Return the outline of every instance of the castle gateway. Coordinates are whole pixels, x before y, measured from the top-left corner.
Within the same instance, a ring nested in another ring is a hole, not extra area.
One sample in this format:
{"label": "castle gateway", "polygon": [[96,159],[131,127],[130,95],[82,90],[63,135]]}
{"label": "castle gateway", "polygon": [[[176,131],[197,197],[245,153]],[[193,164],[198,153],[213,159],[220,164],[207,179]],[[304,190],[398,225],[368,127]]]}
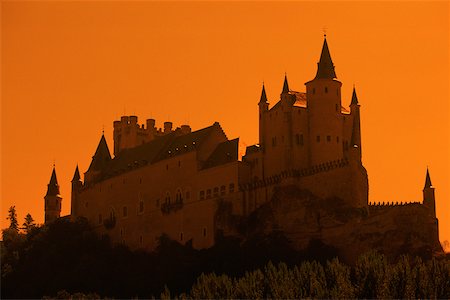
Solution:
{"label": "castle gateway", "polygon": [[[218,122],[194,132],[187,124],[174,129],[171,122],[164,122],[164,129],[156,129],[154,119],[148,119],[145,124],[140,125],[136,116],[122,116],[120,120],[114,121],[114,158],[103,135],[82,182],[78,167],[72,180],[71,217],[85,217],[99,234],[108,234],[113,242],[126,244],[131,248],[152,250],[157,246],[159,237],[164,234],[182,244],[189,242],[197,249],[211,247],[220,228],[218,220],[219,211],[225,203],[228,215],[243,217],[247,216],[272,199],[276,190],[288,186],[294,186],[321,199],[341,199],[345,205],[377,215],[406,205],[368,205],[368,175],[361,161],[360,105],[354,88],[347,107],[342,105],[341,96],[342,83],[338,81],[325,37],[315,78],[305,83],[307,92],[298,92],[290,89],[286,75],[279,101],[270,107],[263,84],[259,104],[259,145],[248,146],[241,162],[238,156],[238,139],[229,140]],[[432,221],[432,236],[437,238],[437,220],[435,214],[434,190],[427,172],[423,203],[414,203],[409,209],[418,209]],[[46,222],[59,217],[61,206],[58,183],[54,169],[46,195],[45,218]]]}

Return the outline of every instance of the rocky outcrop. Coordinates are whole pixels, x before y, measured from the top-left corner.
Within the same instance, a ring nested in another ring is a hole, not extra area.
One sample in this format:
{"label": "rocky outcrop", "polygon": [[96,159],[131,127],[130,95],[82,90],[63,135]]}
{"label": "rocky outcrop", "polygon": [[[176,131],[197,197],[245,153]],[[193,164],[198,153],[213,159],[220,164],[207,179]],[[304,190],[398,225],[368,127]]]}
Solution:
{"label": "rocky outcrop", "polygon": [[219,227],[225,232],[246,237],[262,234],[269,234],[274,231],[281,231],[290,241],[293,247],[298,250],[304,250],[312,240],[319,240],[324,244],[334,247],[342,260],[351,263],[361,254],[373,249],[385,254],[388,258],[393,259],[403,254],[417,255],[426,258],[443,253],[438,237],[437,220],[426,207],[418,203],[394,206],[388,206],[375,209],[367,208],[355,208],[348,205],[344,200],[337,198],[320,199],[309,192],[294,186],[276,188],[272,200],[264,204],[247,217],[243,218],[229,218],[219,223]]}

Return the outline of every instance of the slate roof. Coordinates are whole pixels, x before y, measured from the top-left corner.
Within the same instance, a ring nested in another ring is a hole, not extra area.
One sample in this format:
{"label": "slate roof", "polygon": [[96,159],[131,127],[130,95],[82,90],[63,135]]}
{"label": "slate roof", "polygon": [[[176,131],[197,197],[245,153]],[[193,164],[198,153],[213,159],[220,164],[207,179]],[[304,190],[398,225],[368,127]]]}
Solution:
{"label": "slate roof", "polygon": [[203,169],[205,169],[221,165],[238,160],[238,150],[239,138],[234,139],[220,143],[213,152],[205,163]]}
{"label": "slate roof", "polygon": [[337,78],[335,71],[335,68],[332,61],[327,42],[326,38],[324,38],[324,41],[322,50],[315,79],[332,79]]}
{"label": "slate roof", "polygon": [[428,188],[432,187],[431,179],[430,177],[428,167],[427,170],[425,184],[424,188]]}
{"label": "slate roof", "polygon": [[88,170],[89,171],[93,170],[98,171],[103,170],[108,163],[110,160],[111,162],[111,157],[109,149],[105,138],[103,134],[102,136],[99,143]]}
{"label": "slate roof", "polygon": [[55,196],[60,194],[59,186],[58,183],[56,175],[55,167],[53,167],[53,169],[51,177],[49,182],[47,191],[46,196]]}
{"label": "slate roof", "polygon": [[220,127],[219,123],[216,122],[211,126],[186,134],[180,136],[180,132],[176,130],[166,135],[157,138],[149,142],[136,147],[123,150],[109,162],[103,169],[105,177],[110,177],[141,165],[151,164],[174,156],[193,151],[204,141],[215,128]]}

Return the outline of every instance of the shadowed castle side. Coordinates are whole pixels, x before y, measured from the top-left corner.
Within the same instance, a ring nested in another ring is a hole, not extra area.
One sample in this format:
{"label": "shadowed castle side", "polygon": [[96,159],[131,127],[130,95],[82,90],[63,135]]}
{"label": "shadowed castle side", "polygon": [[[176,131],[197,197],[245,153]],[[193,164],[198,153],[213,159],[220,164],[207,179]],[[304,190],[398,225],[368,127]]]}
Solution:
{"label": "shadowed castle side", "polygon": [[[427,221],[434,240],[438,242],[434,192],[428,171],[423,196],[423,203],[400,205],[368,204],[368,177],[361,160],[360,104],[354,87],[348,110],[341,102],[341,83],[337,77],[325,37],[315,78],[305,83],[306,93],[290,90],[286,74],[279,101],[270,108],[264,84],[259,103],[259,144],[247,147],[245,155],[239,160],[239,139],[229,140],[218,122],[193,132],[188,124],[174,129],[172,122],[164,122],[164,129],[157,129],[155,120],[149,119],[140,126],[137,116],[122,116],[120,120],[114,122],[114,158],[103,134],[82,182],[77,165],[72,181],[71,217],[86,217],[98,233],[109,235],[114,242],[123,243],[132,248],[155,249],[162,233],[183,244],[191,240],[194,248],[207,248],[213,245],[219,231],[226,234],[238,234],[237,224],[223,219],[244,219],[273,202],[283,190],[295,189],[294,198],[327,199],[335,204],[357,210],[360,214],[359,221],[379,216],[379,222],[386,222],[404,212],[406,207],[417,205]],[[301,209],[290,206],[291,200],[282,202],[294,222],[279,224],[288,233],[301,227],[306,233],[301,237],[290,235],[293,240],[320,238],[327,241],[326,225],[319,221],[324,217],[318,213],[314,224],[297,222],[302,218]],[[59,217],[61,201],[54,168],[45,200],[46,223]]]}

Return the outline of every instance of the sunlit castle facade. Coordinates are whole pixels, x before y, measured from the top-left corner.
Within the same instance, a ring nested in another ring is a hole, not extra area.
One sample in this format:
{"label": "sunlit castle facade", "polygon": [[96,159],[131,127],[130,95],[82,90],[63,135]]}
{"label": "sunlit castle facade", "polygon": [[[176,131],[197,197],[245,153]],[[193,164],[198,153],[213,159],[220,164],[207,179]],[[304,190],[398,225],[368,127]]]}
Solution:
{"label": "sunlit castle facade", "polygon": [[[239,160],[238,151],[239,139],[229,140],[218,122],[193,132],[188,124],[173,129],[172,122],[164,122],[164,129],[156,129],[154,119],[147,120],[145,125],[139,125],[137,116],[122,116],[120,120],[114,121],[114,133],[113,158],[103,134],[82,182],[78,166],[72,179],[71,218],[85,217],[99,234],[108,234],[115,243],[123,243],[134,249],[155,249],[162,234],[183,244],[188,242],[198,249],[212,246],[218,233],[222,228],[217,216],[219,211],[226,207],[230,216],[247,216],[264,203],[271,200],[275,190],[280,187],[294,185],[321,198],[340,198],[353,207],[372,210],[368,204],[368,177],[361,160],[360,106],[355,89],[346,102],[350,107],[343,106],[341,99],[341,83],[337,78],[327,43],[325,38],[315,78],[305,83],[307,92],[291,91],[286,75],[280,99],[271,107],[263,84],[259,105],[259,144],[247,147],[245,155]],[[59,217],[61,199],[54,171],[46,198],[46,222]],[[430,181],[424,190],[424,204],[434,211],[434,190]]]}

